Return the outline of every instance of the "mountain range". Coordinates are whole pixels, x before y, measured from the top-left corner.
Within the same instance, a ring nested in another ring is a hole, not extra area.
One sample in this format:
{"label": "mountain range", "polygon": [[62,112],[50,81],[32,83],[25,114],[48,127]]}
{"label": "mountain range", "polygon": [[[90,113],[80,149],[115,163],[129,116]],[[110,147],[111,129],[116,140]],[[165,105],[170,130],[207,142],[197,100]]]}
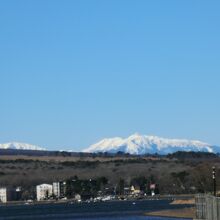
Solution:
{"label": "mountain range", "polygon": [[210,145],[210,144],[199,141],[194,140],[178,139],[170,139],[153,136],[141,135],[136,133],[132,135],[127,138],[116,137],[114,138],[104,139],[97,143],[92,145],[88,148],[83,151],[84,152],[94,153],[101,152],[116,153],[120,151],[126,153],[138,155],[149,154],[163,154],[173,153],[179,151],[190,151],[201,152],[199,151],[206,152],[215,153],[220,152],[220,147]]}
{"label": "mountain range", "polygon": [[[136,155],[151,154],[155,154],[155,153],[163,155],[180,151],[190,151],[201,152],[220,153],[220,147],[216,146],[203,142],[195,140],[179,139],[171,139],[163,138],[156,136],[141,135],[136,133],[126,138],[117,137],[104,139],[98,142],[83,150],[82,152],[93,153],[103,152],[112,153],[116,153],[120,152],[132,154]],[[0,149],[30,150],[45,151],[45,148],[34,145],[24,143],[12,142],[10,143],[0,144]]]}
{"label": "mountain range", "polygon": [[0,149],[8,149],[23,150],[38,150],[40,151],[45,150],[47,149],[38,146],[25,143],[13,142],[8,143],[0,144]]}

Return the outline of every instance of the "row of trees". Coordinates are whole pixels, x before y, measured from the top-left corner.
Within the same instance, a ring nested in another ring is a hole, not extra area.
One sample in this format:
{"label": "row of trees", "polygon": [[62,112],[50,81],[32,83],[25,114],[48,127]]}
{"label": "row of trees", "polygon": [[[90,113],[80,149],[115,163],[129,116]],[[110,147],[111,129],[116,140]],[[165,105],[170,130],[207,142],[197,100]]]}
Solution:
{"label": "row of trees", "polygon": [[[90,179],[82,180],[80,179],[76,176],[72,177],[74,178],[69,178],[66,182],[66,194],[67,198],[71,198],[75,196],[73,195],[79,194],[84,198],[88,198],[95,197],[100,194],[104,195],[108,194],[115,195],[123,195],[127,192],[124,190],[133,186],[139,189],[144,193],[150,194],[151,193],[150,184],[152,183],[156,183],[152,175],[149,179],[143,176],[133,178],[130,182],[131,183],[126,183],[126,181],[122,178],[119,179],[118,183],[114,184],[109,183],[108,179],[105,177],[101,177],[94,179]],[[155,186],[157,186],[155,190],[156,193],[159,193],[158,185]]]}
{"label": "row of trees", "polygon": [[74,178],[69,178],[66,182],[66,195],[68,198],[72,198],[75,194],[79,194],[84,197],[93,197],[97,196],[98,192],[104,189],[104,186],[108,183],[108,179],[105,177],[101,177],[94,179],[90,179],[82,180],[80,179],[76,176],[72,177]]}

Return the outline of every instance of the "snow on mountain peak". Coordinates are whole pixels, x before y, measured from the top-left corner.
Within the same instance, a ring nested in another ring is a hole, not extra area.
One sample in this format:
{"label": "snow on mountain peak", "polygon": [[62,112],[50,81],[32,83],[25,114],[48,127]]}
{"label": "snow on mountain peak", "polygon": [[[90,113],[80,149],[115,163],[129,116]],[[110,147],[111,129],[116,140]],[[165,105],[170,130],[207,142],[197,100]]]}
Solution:
{"label": "snow on mountain peak", "polygon": [[0,144],[0,149],[9,149],[24,150],[45,150],[47,149],[38,146],[25,143],[13,142],[8,143]]}
{"label": "snow on mountain peak", "polygon": [[136,133],[124,139],[119,137],[115,138],[104,139],[97,143],[92,145],[88,148],[82,152],[103,152],[116,153],[120,151],[125,153],[136,154],[136,155],[141,154],[145,154],[149,153],[152,154],[156,153],[161,154],[165,154],[172,153],[178,151],[198,151],[211,152],[215,152],[216,148],[210,144],[199,141],[194,140],[178,139],[172,139],[162,138],[157,136],[153,136],[141,135]]}

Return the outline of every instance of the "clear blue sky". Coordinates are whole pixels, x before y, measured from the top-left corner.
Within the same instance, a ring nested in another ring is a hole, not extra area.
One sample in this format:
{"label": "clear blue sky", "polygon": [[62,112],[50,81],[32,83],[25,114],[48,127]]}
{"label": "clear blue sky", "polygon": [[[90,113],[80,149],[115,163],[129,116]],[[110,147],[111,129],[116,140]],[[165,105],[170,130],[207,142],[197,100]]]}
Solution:
{"label": "clear blue sky", "polygon": [[173,138],[181,138],[198,139],[213,144],[220,145],[220,12],[220,1],[194,0],[88,0],[58,0],[25,0],[1,0],[0,5],[0,143],[12,141],[25,142],[48,147],[48,149],[68,149],[79,150],[105,137],[121,136],[125,137],[135,132]]}

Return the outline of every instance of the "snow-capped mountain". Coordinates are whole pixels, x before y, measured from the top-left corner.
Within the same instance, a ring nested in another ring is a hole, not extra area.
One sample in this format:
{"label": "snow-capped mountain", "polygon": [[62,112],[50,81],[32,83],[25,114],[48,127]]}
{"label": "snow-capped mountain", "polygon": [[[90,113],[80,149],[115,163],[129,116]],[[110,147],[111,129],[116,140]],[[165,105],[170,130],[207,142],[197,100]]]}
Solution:
{"label": "snow-capped mountain", "polygon": [[124,139],[119,137],[107,139],[104,139],[97,143],[92,145],[88,148],[82,152],[87,152],[94,153],[101,152],[116,153],[120,151],[126,153],[138,155],[150,153],[149,154],[159,153],[157,154],[164,154],[173,153],[177,151],[192,151],[199,152],[197,151],[210,152],[220,152],[220,148],[211,145],[200,141],[181,139],[168,139],[155,136],[151,136],[135,134],[129,137]]}
{"label": "snow-capped mountain", "polygon": [[0,144],[0,149],[9,149],[24,150],[46,150],[46,149],[41,147],[25,143],[11,142],[10,143]]}

